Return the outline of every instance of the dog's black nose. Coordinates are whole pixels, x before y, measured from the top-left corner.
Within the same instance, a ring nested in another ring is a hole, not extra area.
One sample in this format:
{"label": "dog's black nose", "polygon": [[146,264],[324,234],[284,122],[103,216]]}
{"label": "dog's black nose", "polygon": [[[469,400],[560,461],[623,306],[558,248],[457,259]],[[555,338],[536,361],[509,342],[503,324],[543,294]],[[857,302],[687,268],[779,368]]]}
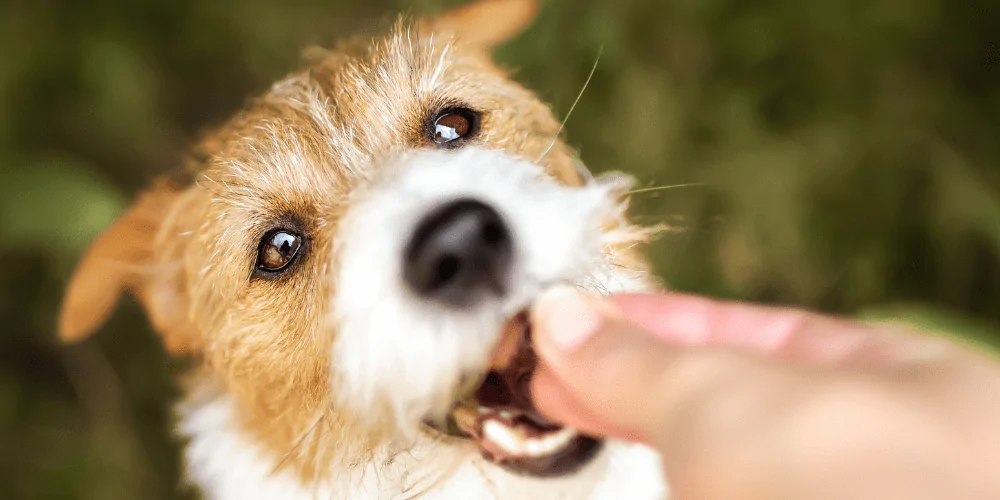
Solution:
{"label": "dog's black nose", "polygon": [[424,297],[455,306],[467,306],[490,295],[499,296],[505,293],[512,263],[513,245],[509,230],[499,214],[492,208],[475,199],[462,199],[440,206],[421,221],[405,250],[404,263],[404,278],[413,291]]}

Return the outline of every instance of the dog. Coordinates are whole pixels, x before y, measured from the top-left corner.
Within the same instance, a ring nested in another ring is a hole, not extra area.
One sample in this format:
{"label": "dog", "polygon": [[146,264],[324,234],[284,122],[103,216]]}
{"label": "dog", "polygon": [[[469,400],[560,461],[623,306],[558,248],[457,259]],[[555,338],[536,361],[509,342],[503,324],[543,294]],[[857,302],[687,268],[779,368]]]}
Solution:
{"label": "dog", "polygon": [[541,290],[565,283],[600,293],[657,289],[640,252],[651,233],[626,219],[629,179],[621,174],[593,178],[560,136],[562,126],[547,106],[492,61],[490,50],[525,30],[539,10],[535,0],[482,0],[411,22],[402,18],[386,36],[372,41],[349,40],[314,57],[306,68],[283,79],[195,146],[182,176],[157,180],[88,248],[68,285],[59,321],[60,338],[77,342],[99,329],[126,291],[138,300],[169,353],[194,360],[182,383],[186,396],[177,408],[178,432],[183,438],[186,479],[207,498],[223,500],[342,498],[660,499],[668,495],[658,455],[641,445],[589,437],[544,419],[534,409],[526,387],[534,366],[525,311]]}

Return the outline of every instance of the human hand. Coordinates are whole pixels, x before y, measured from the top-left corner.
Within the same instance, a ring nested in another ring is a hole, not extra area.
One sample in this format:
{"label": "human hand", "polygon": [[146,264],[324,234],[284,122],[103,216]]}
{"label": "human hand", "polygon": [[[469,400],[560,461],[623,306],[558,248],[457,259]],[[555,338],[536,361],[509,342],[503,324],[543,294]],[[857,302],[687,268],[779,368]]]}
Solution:
{"label": "human hand", "polygon": [[626,294],[599,299],[563,287],[541,297],[532,311],[533,341],[541,363],[532,381],[532,395],[538,409],[550,418],[589,433],[646,443],[661,452],[674,499],[685,499],[954,499],[1000,498],[1000,364],[993,358],[942,338],[921,335],[898,328],[854,323],[804,312],[725,303],[683,295]]}

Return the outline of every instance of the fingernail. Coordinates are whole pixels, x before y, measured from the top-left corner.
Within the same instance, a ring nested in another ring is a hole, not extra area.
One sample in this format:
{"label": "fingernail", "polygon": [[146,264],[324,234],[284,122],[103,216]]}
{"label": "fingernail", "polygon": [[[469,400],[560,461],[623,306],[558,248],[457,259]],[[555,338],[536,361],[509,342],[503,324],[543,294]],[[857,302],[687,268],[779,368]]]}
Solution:
{"label": "fingernail", "polygon": [[602,321],[601,313],[597,307],[594,300],[584,296],[579,290],[568,286],[558,286],[545,291],[536,301],[532,311],[533,323],[539,324],[547,332],[547,336],[560,349],[567,352],[573,351],[581,345],[601,327]]}

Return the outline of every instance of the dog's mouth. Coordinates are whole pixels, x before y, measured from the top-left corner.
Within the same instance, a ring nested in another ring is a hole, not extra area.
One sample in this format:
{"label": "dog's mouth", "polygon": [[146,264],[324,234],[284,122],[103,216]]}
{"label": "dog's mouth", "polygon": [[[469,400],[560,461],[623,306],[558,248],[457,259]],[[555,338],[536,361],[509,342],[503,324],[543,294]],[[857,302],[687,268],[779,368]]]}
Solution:
{"label": "dog's mouth", "polygon": [[484,458],[515,473],[535,476],[552,477],[570,474],[580,469],[595,457],[602,444],[600,440],[582,435],[573,429],[548,421],[534,407],[529,392],[529,384],[537,363],[530,341],[530,327],[526,313],[521,313],[509,321],[505,328],[489,371],[482,382],[470,395],[459,400],[448,417],[448,434],[471,439],[478,447]]}

